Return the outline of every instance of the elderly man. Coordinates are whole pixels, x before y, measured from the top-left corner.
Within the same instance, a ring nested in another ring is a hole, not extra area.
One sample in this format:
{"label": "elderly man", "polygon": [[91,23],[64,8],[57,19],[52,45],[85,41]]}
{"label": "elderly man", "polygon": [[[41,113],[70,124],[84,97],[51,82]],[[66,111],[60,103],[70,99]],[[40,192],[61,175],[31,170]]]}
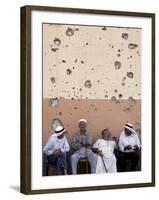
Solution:
{"label": "elderly man", "polygon": [[101,133],[102,137],[102,138],[97,140],[93,146],[94,150],[94,152],[96,152],[98,156],[97,158],[97,162],[96,173],[112,173],[117,172],[116,163],[116,158],[114,154],[114,150],[116,145],[116,143],[112,138],[111,134],[108,129],[103,129]]}
{"label": "elderly man", "polygon": [[61,126],[58,126],[55,130],[53,134],[50,137],[48,141],[44,147],[43,150],[43,152],[47,155],[48,163],[52,165],[55,165],[56,169],[56,175],[60,175],[67,174],[67,167],[66,158],[66,154],[69,150],[70,148],[67,140],[65,136],[66,132],[65,128]]}
{"label": "elderly man", "polygon": [[133,128],[132,124],[128,123],[127,122],[124,126],[124,129],[120,136],[119,143],[119,148],[121,152],[119,158],[119,164],[121,168],[120,172],[121,171],[125,171],[126,167],[126,160],[128,160],[132,163],[131,164],[129,171],[136,171],[136,167],[138,163],[139,158],[140,142],[138,136]]}
{"label": "elderly man", "polygon": [[82,158],[83,158],[87,157],[90,164],[91,172],[92,173],[96,173],[96,156],[92,151],[90,148],[91,148],[92,142],[92,138],[90,134],[88,133],[87,128],[87,121],[84,119],[80,119],[79,122],[79,131],[75,133],[74,133],[72,141],[72,148],[75,152],[71,157],[72,174],[77,174],[77,167],[78,161]]}

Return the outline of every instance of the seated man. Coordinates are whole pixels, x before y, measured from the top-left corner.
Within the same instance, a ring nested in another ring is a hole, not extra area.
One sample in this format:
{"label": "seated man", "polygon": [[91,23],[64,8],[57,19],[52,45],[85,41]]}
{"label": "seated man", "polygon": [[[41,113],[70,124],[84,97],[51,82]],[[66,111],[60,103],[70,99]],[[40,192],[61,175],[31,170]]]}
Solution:
{"label": "seated man", "polygon": [[128,123],[126,123],[124,127],[124,129],[120,136],[119,143],[119,148],[121,152],[120,151],[119,160],[120,171],[125,171],[126,167],[126,160],[128,160],[132,163],[131,164],[129,171],[136,171],[136,167],[138,163],[139,158],[140,142],[138,136],[133,128],[132,124]]}
{"label": "seated man", "polygon": [[92,144],[92,139],[91,135],[87,132],[87,121],[84,119],[80,119],[79,122],[79,131],[74,134],[73,137],[72,141],[72,145],[71,145],[73,150],[75,151],[71,157],[72,174],[77,174],[77,167],[78,161],[82,158],[83,158],[87,157],[90,164],[91,172],[91,173],[95,173],[96,171],[96,156],[92,151],[90,148]]}
{"label": "seated man", "polygon": [[108,129],[103,129],[101,133],[102,134],[102,138],[97,140],[93,146],[94,150],[98,155],[97,160],[96,173],[108,173],[117,172],[116,163],[116,158],[113,152],[116,145],[115,141],[112,140],[111,135],[111,134]]}
{"label": "seated man", "polygon": [[53,134],[50,137],[48,141],[45,146],[44,145],[43,151],[47,156],[48,163],[52,165],[55,165],[56,169],[56,175],[60,175],[67,174],[67,167],[66,158],[66,154],[69,150],[70,148],[67,140],[65,136],[66,132],[65,128],[61,126],[58,126],[55,130]]}

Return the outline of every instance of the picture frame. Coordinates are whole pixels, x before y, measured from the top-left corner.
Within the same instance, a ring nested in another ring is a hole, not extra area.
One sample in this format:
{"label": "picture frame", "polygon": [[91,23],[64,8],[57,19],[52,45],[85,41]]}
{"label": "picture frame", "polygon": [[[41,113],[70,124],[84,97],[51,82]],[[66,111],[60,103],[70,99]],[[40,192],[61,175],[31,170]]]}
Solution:
{"label": "picture frame", "polygon": [[[83,9],[75,8],[50,7],[44,6],[25,6],[21,8],[21,145],[21,163],[20,161],[21,178],[20,191],[25,194],[35,194],[67,192],[87,191],[113,189],[144,187],[150,187],[155,186],[155,13],[147,13],[104,10]],[[38,169],[39,163],[42,162],[41,150],[42,138],[42,109],[39,112],[38,108],[42,108],[42,98],[41,98],[43,87],[42,77],[43,49],[43,38],[41,25],[45,23],[52,24],[81,25],[87,25],[107,27],[120,27],[141,28],[142,51],[141,74],[141,82],[142,94],[141,105],[142,113],[141,111],[142,143],[142,161],[143,163],[141,172],[135,172],[128,174],[130,175],[120,173],[116,175],[119,180],[115,181],[114,175],[107,176],[114,182],[105,182],[105,177],[101,180],[101,176],[92,175],[88,175],[60,177],[49,177],[47,178],[42,176],[42,168]],[[141,181],[131,178],[136,175],[140,177],[141,174]],[[89,179],[89,182],[84,183],[82,182],[83,178]],[[149,111],[149,116],[144,114]],[[148,59],[145,63],[142,59]],[[146,162],[146,153],[148,159]],[[145,68],[142,67],[144,63]],[[147,128],[148,133],[145,132]],[[147,178],[145,175],[147,172]]]}

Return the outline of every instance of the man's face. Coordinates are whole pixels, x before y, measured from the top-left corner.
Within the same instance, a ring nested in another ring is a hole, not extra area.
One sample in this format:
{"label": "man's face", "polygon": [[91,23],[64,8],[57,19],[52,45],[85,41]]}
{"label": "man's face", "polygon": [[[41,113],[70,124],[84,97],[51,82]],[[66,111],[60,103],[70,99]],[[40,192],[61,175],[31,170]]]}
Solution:
{"label": "man's face", "polygon": [[129,129],[125,128],[124,131],[127,136],[130,136],[132,133]]}
{"label": "man's face", "polygon": [[110,140],[111,138],[111,132],[110,134],[109,130],[105,130],[102,134],[102,138],[106,140]]}
{"label": "man's face", "polygon": [[86,132],[87,124],[84,122],[80,122],[79,124],[79,128],[81,133],[85,133]]}
{"label": "man's face", "polygon": [[66,133],[66,131],[61,134],[63,135],[57,136],[58,139],[62,139]]}

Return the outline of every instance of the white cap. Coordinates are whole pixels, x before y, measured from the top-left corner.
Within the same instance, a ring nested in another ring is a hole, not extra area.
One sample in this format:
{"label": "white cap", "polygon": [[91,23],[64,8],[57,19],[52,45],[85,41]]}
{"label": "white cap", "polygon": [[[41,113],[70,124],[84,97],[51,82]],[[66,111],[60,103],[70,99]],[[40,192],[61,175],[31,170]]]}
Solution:
{"label": "white cap", "polygon": [[127,123],[124,125],[124,129],[125,128],[129,130],[134,133],[136,133],[134,129],[133,128],[132,124],[131,123]]}
{"label": "white cap", "polygon": [[64,127],[60,126],[57,126],[55,130],[53,135],[56,136],[60,136],[61,135],[66,131]]}
{"label": "white cap", "polygon": [[85,119],[80,119],[78,122],[78,123],[83,122],[85,122],[87,125],[87,120]]}

